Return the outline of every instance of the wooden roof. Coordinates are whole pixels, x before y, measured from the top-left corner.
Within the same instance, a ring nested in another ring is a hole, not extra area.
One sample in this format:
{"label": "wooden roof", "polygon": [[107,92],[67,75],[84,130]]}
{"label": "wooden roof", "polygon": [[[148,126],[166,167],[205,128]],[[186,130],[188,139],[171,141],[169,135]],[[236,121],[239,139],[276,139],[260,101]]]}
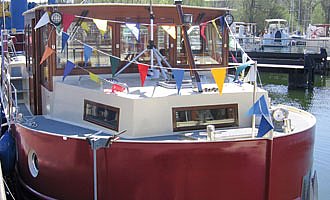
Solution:
{"label": "wooden roof", "polygon": [[[63,13],[73,14],[79,16],[85,10],[89,10],[87,17],[108,20],[118,20],[128,22],[132,22],[147,23],[150,21],[149,10],[149,4],[122,4],[101,3],[97,4],[64,4],[42,5],[32,9],[24,13],[24,15],[29,15],[29,13],[33,13],[37,10],[56,10]],[[216,8],[204,7],[188,6],[182,5],[184,13],[193,15],[193,23],[199,23],[211,20],[222,15],[227,11],[231,10],[227,8]],[[152,6],[155,17],[155,23],[167,23],[180,24],[179,19],[175,5],[164,5],[156,4]]]}

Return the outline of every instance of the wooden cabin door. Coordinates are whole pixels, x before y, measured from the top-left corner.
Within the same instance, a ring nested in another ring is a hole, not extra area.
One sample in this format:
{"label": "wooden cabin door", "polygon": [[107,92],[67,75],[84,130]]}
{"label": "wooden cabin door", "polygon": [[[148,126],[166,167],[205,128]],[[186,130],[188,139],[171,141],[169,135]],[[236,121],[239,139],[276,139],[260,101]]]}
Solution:
{"label": "wooden cabin door", "polygon": [[26,63],[26,67],[29,74],[29,104],[30,110],[32,114],[35,114],[35,92],[34,94],[35,88],[33,78],[35,73],[34,72],[33,63],[35,59],[35,57],[34,59],[35,54],[33,50],[33,43],[35,35],[33,30],[32,32],[32,26],[34,26],[35,20],[32,20],[31,24],[28,24],[25,28],[25,43]]}
{"label": "wooden cabin door", "polygon": [[[28,60],[29,58],[28,64],[30,76],[29,79],[29,90],[30,110],[34,115],[41,114],[40,110],[38,106],[38,94],[40,91],[40,89],[38,89],[38,84],[37,68],[38,64],[36,59],[38,48],[38,40],[36,40],[36,32],[32,30],[29,36],[28,53]],[[32,19],[32,23],[31,24],[33,28],[35,25],[35,19]]]}

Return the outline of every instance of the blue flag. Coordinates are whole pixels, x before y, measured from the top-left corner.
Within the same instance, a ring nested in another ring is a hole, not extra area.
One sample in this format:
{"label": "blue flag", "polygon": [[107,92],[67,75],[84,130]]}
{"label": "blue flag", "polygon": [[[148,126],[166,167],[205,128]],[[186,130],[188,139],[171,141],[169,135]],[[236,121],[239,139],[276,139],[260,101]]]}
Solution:
{"label": "blue flag", "polygon": [[172,71],[174,78],[175,79],[178,91],[178,95],[180,92],[180,90],[181,88],[184,75],[184,70],[178,69],[172,69]]}
{"label": "blue flag", "polygon": [[222,34],[223,34],[225,26],[225,21],[223,16],[221,16],[220,19],[220,25]]}
{"label": "blue flag", "polygon": [[258,115],[264,115],[269,118],[270,114],[265,97],[264,95],[260,97],[249,110],[247,114],[248,116],[252,116],[253,114]]}
{"label": "blue flag", "polygon": [[75,64],[68,60],[67,61],[64,71],[63,78],[62,80],[64,81],[65,77],[70,74],[70,73],[75,66]]}
{"label": "blue flag", "polygon": [[93,51],[92,47],[88,46],[89,45],[84,44],[84,57],[85,67],[86,67],[89,60],[92,54],[92,49]]}
{"label": "blue flag", "polygon": [[272,124],[273,123],[270,123],[268,119],[263,115],[262,116],[260,124],[258,131],[257,137],[262,137],[267,133],[274,128]]}
{"label": "blue flag", "polygon": [[239,66],[238,67],[236,70],[235,77],[234,81],[238,80],[238,77],[241,72],[246,68],[251,65],[249,64],[251,63],[246,63],[242,64]]}
{"label": "blue flag", "polygon": [[63,50],[64,50],[66,45],[69,38],[69,35],[67,33],[63,32],[62,33],[62,48],[61,52],[63,52]]}

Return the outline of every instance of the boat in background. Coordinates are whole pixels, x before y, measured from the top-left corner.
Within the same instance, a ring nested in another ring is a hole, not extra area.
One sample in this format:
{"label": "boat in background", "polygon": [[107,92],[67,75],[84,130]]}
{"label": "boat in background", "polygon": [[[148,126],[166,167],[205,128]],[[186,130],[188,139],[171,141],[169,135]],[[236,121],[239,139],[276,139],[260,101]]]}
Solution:
{"label": "boat in background", "polygon": [[[181,5],[179,0],[175,5],[97,4],[44,5],[25,12],[26,57],[10,58],[3,56],[1,89],[2,104],[12,134],[15,139],[17,155],[15,171],[22,197],[32,199],[188,199],[308,199],[313,193],[312,174],[315,127],[316,121],[314,116],[297,108],[281,105],[271,105],[267,91],[256,86],[257,65],[251,60],[237,67],[235,82],[227,77],[228,65],[229,28],[230,10],[226,8],[205,8]],[[243,69],[249,70],[248,83],[239,77]],[[189,26],[203,24],[200,29],[191,31],[192,36],[187,33]],[[192,50],[189,38],[196,40],[196,33],[200,33],[200,42],[195,42]],[[64,28],[59,33],[54,25]],[[140,34],[135,34],[138,29]]]}
{"label": "boat in background", "polygon": [[287,20],[281,19],[266,19],[265,22],[265,26],[264,33],[262,39],[262,48],[267,47],[285,47],[289,46],[290,42],[289,32],[289,28]]}
{"label": "boat in background", "polygon": [[245,48],[243,49],[251,49],[255,48],[260,45],[260,37],[256,35],[258,34],[256,29],[257,25],[256,23],[238,22],[232,22],[234,23],[230,26],[232,35],[230,35],[230,47],[236,49],[240,47],[240,46]]}
{"label": "boat in background", "polygon": [[314,51],[318,52],[320,49],[321,48],[326,49],[326,52],[330,52],[330,24],[317,24],[313,25],[309,24],[309,25],[306,32],[306,50],[309,52]]}

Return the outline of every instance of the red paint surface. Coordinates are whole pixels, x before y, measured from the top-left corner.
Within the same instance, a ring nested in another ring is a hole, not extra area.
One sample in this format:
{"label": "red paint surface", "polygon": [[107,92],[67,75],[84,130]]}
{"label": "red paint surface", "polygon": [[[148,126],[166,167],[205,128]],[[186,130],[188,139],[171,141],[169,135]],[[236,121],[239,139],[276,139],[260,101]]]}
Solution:
{"label": "red paint surface", "polygon": [[[269,199],[293,199],[301,195],[302,178],[312,165],[313,157],[314,128],[302,133],[274,139],[272,160],[269,159],[272,140],[257,140],[204,143],[135,143],[119,142],[115,143],[108,149],[100,149],[97,154],[98,160],[98,199],[124,200],[136,199],[151,200],[187,199],[191,200],[236,199]],[[18,145],[18,171],[21,178],[28,186],[42,194],[56,199],[93,199],[93,168],[92,151],[86,140],[70,139],[64,140],[60,137],[38,133],[24,128],[17,125],[13,131]],[[36,178],[32,177],[28,169],[27,154],[32,149],[37,153],[40,172]]]}

